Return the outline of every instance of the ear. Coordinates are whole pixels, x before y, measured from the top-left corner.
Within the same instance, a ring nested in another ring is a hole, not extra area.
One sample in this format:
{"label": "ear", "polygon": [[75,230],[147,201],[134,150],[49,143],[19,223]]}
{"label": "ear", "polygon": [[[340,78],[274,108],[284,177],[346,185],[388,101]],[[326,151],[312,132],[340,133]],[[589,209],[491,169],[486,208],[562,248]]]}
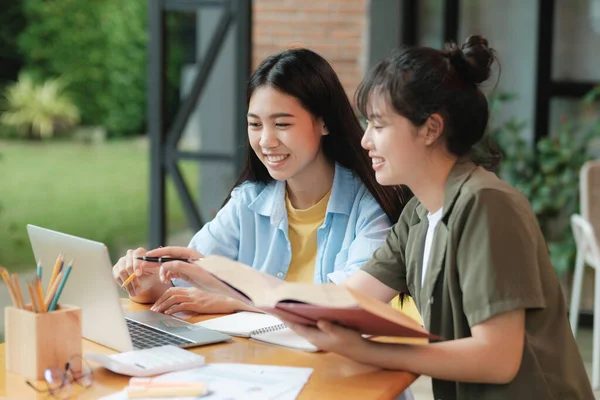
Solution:
{"label": "ear", "polygon": [[421,128],[425,144],[429,146],[435,143],[444,132],[444,119],[439,113],[435,113],[430,115]]}
{"label": "ear", "polygon": [[321,136],[325,136],[329,134],[329,132],[322,118],[318,118],[315,122],[316,124],[316,128],[320,130]]}

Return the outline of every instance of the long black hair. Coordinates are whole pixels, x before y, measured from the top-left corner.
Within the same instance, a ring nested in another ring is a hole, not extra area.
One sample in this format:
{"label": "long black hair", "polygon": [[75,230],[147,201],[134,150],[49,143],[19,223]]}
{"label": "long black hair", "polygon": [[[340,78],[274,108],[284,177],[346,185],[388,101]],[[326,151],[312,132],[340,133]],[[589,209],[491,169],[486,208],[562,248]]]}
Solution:
{"label": "long black hair", "polygon": [[499,154],[492,148],[480,142],[484,135],[489,117],[488,101],[478,85],[490,78],[492,62],[497,61],[494,50],[488,47],[488,41],[483,36],[469,36],[460,48],[455,43],[448,43],[443,51],[426,47],[416,47],[401,49],[376,65],[362,81],[356,93],[356,103],[361,113],[366,116],[369,99],[373,93],[385,95],[395,112],[410,120],[414,126],[421,126],[433,113],[439,113],[445,120],[444,135],[448,151],[459,157],[470,156],[473,161],[492,170],[499,161]]}
{"label": "long black hair", "polygon": [[[326,158],[352,171],[359,177],[387,215],[393,224],[397,221],[404,205],[403,191],[398,187],[384,187],[378,184],[367,153],[361,146],[361,140],[364,132],[353,110],[349,100],[339,79],[332,67],[323,57],[308,49],[289,49],[273,55],[265,59],[252,74],[247,86],[247,105],[255,90],[266,85],[297,99],[303,107],[316,118],[322,118],[329,134],[322,138],[323,151]],[[258,182],[269,182],[274,180],[247,142],[244,165],[234,187],[247,181]]]}

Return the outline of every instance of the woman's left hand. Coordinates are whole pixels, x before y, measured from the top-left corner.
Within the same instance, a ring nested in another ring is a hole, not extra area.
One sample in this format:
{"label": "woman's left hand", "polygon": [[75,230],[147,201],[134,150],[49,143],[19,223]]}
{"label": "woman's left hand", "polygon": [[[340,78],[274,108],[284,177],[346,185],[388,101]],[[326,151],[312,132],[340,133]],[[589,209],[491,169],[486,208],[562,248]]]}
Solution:
{"label": "woman's left hand", "polygon": [[320,349],[326,351],[334,352],[356,360],[360,359],[361,355],[369,345],[369,341],[363,339],[359,332],[322,320],[318,322],[316,327],[301,325],[285,321],[286,325]]}
{"label": "woman's left hand", "polygon": [[208,314],[231,313],[244,307],[243,304],[227,297],[211,293],[204,292],[197,288],[193,287],[171,287],[164,292],[151,308],[152,311],[168,314],[173,314],[179,312],[191,312]]}

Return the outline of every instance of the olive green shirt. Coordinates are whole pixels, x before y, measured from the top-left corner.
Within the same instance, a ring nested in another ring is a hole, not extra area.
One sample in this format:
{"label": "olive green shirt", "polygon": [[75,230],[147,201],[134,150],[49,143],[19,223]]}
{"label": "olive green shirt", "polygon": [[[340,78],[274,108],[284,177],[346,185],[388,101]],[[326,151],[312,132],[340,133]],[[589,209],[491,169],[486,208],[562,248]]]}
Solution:
{"label": "olive green shirt", "polygon": [[549,259],[547,248],[535,216],[523,195],[491,173],[468,162],[460,162],[455,165],[448,178],[443,207],[443,215],[434,232],[432,248],[424,282],[421,289],[422,264],[428,221],[425,207],[415,197],[407,204],[398,222],[389,234],[384,245],[362,269],[393,289],[412,295],[423,317],[425,328],[446,340],[470,337],[472,327],[498,314],[518,309],[525,309],[525,339],[522,362],[516,377],[509,384],[480,384],[433,380],[434,400],[463,399],[557,399],[593,399],[593,393],[568,322],[565,300],[557,277]]}

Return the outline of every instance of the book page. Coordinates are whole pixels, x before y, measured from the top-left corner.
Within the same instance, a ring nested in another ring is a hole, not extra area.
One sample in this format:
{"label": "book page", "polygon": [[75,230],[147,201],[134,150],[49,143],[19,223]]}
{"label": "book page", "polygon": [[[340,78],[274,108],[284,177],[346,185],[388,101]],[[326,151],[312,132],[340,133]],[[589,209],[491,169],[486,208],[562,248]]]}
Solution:
{"label": "book page", "polygon": [[[255,305],[268,303],[269,294],[275,289],[284,284],[284,282],[272,276],[254,269],[242,263],[237,262],[221,256],[217,256],[213,255],[194,262],[194,263],[210,273],[230,286],[245,294]],[[231,294],[223,292],[222,294],[229,296]]]}
{"label": "book page", "polygon": [[252,301],[254,307],[275,315],[281,319],[311,325],[321,318],[350,327],[364,333],[375,335],[387,335],[413,337],[426,337],[435,338],[414,320],[380,301],[342,285],[328,284],[288,283],[240,263],[218,256],[210,256],[195,263],[237,290],[246,294]]}
{"label": "book page", "polygon": [[356,307],[357,303],[346,287],[333,284],[288,283],[286,283],[272,291],[266,299],[264,304],[256,304],[257,307],[264,307],[274,306],[278,303],[286,301],[295,301],[318,306],[324,306],[338,308],[343,308]]}
{"label": "book page", "polygon": [[289,283],[240,263],[218,256],[210,256],[195,263],[226,283],[247,295],[256,307],[273,307],[279,302],[288,300],[326,306],[343,308],[357,306],[354,298],[345,287],[332,284]]}

